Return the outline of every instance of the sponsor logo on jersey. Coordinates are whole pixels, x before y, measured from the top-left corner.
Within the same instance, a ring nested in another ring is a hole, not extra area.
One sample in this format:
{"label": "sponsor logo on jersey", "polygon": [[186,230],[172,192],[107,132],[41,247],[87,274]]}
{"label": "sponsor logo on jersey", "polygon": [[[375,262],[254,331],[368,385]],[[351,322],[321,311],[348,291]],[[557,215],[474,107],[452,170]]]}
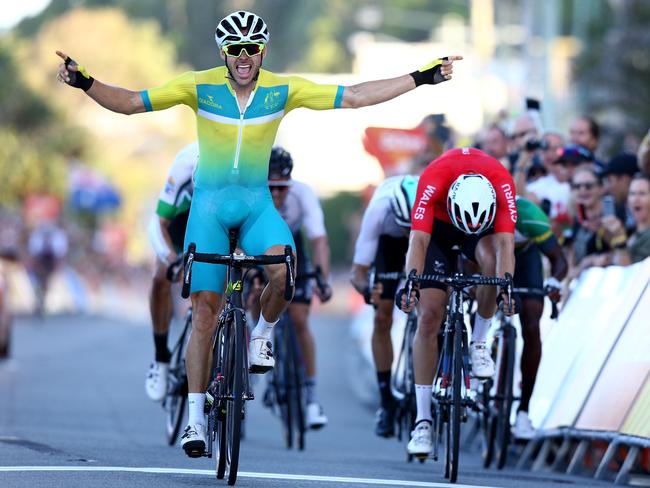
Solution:
{"label": "sponsor logo on jersey", "polygon": [[214,99],[213,95],[207,95],[207,98],[201,97],[199,97],[199,103],[221,110],[224,108],[221,105],[214,101]]}
{"label": "sponsor logo on jersey", "polygon": [[507,201],[509,214],[511,219],[513,223],[516,223],[517,217],[516,203],[515,198],[515,194],[510,184],[504,182],[501,186]]}
{"label": "sponsor logo on jersey", "polygon": [[416,206],[413,218],[416,220],[423,220],[424,218],[425,209],[426,205],[431,199],[436,190],[435,186],[427,185],[418,201],[418,205]]}

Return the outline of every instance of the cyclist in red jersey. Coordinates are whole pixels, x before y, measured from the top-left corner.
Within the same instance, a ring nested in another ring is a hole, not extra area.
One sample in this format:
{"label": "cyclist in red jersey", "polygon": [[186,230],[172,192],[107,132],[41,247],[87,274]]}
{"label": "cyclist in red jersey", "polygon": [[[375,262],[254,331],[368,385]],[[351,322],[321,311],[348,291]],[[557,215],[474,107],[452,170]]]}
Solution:
{"label": "cyclist in red jersey", "polygon": [[[447,274],[455,272],[457,259],[453,247],[458,246],[466,257],[477,263],[483,275],[504,277],[506,273],[514,274],[514,233],[517,216],[514,182],[510,174],[498,160],[475,148],[461,148],[448,151],[428,165],[420,177],[415,204],[412,213],[412,224],[406,261],[406,272],[415,269],[418,274],[438,273]],[[438,359],[437,337],[445,312],[447,293],[445,285],[423,284],[418,305],[418,326],[413,345],[417,411],[416,424],[408,446],[409,454],[428,455],[432,449],[431,422],[431,399],[434,374]],[[485,378],[494,376],[494,364],[486,345],[486,337],[497,307],[497,291],[495,287],[483,286],[477,290],[478,311],[472,333],[470,351],[473,376]],[[398,294],[398,303],[406,313],[415,306],[416,291],[407,299],[402,289]],[[514,298],[502,305],[508,315],[516,314],[516,303]],[[506,301],[508,296],[500,292],[499,301]]]}

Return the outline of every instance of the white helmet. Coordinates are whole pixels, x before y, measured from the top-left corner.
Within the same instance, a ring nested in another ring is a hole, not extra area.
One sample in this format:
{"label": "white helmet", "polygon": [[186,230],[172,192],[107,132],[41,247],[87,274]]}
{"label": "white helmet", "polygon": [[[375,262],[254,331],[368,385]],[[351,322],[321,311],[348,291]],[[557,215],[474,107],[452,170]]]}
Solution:
{"label": "white helmet", "polygon": [[236,11],[223,18],[216,27],[215,34],[215,39],[219,48],[225,45],[237,43],[261,43],[266,44],[269,40],[269,33],[266,23],[257,15],[253,13],[245,11]]}
{"label": "white helmet", "polygon": [[390,201],[391,208],[393,212],[395,220],[398,226],[406,228],[411,228],[411,211],[415,202],[419,176],[406,175],[401,181],[399,185],[394,186]]}
{"label": "white helmet", "polygon": [[459,229],[468,234],[478,234],[484,231],[492,225],[496,212],[496,194],[492,185],[487,178],[479,174],[471,173],[460,175],[449,188],[447,202],[447,209],[452,223]]}

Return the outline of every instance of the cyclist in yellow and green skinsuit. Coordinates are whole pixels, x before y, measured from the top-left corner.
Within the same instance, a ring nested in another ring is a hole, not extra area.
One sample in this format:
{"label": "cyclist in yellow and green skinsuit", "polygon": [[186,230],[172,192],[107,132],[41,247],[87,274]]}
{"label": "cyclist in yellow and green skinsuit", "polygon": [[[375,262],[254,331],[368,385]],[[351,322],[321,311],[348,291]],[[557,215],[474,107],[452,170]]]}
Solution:
{"label": "cyclist in yellow and green skinsuit", "polygon": [[[196,243],[198,252],[223,254],[228,252],[228,229],[240,228],[240,246],[248,254],[282,254],[285,245],[293,245],[292,235],[274,207],[267,182],[269,156],[279,124],[284,115],[295,108],[304,107],[319,110],[338,108],[358,108],[390,100],[423,84],[435,84],[451,79],[454,61],[463,57],[455,56],[435,60],[417,71],[394,78],[367,82],[349,86],[315,84],[297,76],[279,76],[261,68],[269,38],[268,28],[260,17],[250,12],[236,11],[222,19],[216,27],[215,39],[225,66],[183,74],[158,87],[139,92],[105,84],[91,77],[85,69],[61,51],[56,52],[65,61],[59,66],[58,80],[80,89],[102,106],[117,113],[132,114],[165,109],[182,103],[190,107],[196,112],[200,156],[195,177],[195,188],[185,241]],[[192,284],[193,328],[186,356],[189,385],[189,421],[181,444],[189,456],[201,456],[205,446],[204,394],[209,374],[208,367],[212,337],[222,296],[225,271],[224,266],[194,263]],[[269,283],[262,294],[260,320],[250,336],[249,361],[254,372],[264,372],[274,366],[270,340],[272,329],[287,304],[283,297],[285,265],[268,266]]]}

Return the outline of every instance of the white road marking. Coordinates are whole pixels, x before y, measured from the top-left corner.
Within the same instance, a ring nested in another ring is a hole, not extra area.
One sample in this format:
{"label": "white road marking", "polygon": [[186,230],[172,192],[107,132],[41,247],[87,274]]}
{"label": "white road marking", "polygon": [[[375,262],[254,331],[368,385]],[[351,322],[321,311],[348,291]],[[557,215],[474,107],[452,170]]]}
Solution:
{"label": "white road marking", "polygon": [[[437,488],[447,487],[464,488],[486,488],[483,486],[429,482],[385,479],[343,477],[273,473],[239,472],[237,477],[246,478],[289,480],[316,481],[338,483],[379,485],[388,486],[399,486]],[[209,470],[174,468],[139,467],[83,466],[0,466],[0,472],[24,472],[28,471],[37,472],[124,472],[167,474],[188,474],[210,476],[215,476],[214,470]]]}

